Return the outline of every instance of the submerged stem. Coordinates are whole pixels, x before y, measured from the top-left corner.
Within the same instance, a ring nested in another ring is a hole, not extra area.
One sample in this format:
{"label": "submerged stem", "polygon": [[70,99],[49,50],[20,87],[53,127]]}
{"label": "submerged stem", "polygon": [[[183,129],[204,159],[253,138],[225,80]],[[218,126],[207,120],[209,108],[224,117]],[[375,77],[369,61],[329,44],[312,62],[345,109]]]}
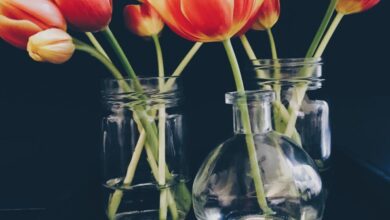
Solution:
{"label": "submerged stem", "polygon": [[[161,188],[160,197],[160,206],[159,215],[160,220],[165,220],[167,217],[167,203],[168,201],[167,192],[165,188],[166,186],[166,154],[165,127],[166,121],[165,106],[161,105],[159,108],[158,123],[159,147],[158,152],[158,172],[159,174],[158,179],[158,183]],[[165,83],[164,80],[165,73],[164,72],[164,65],[162,51],[158,36],[157,34],[152,36],[155,46],[156,50],[158,67],[159,83],[160,90],[162,89]]]}
{"label": "submerged stem", "polygon": [[[266,199],[261,173],[258,161],[256,149],[253,137],[251,134],[252,132],[248,107],[245,102],[239,105],[239,107],[242,113],[243,125],[247,133],[246,135],[246,139],[252,176],[254,182],[257,198],[258,203],[260,207],[266,215],[272,214],[272,210],[268,206]],[[223,42],[228,58],[230,62],[235,80],[238,93],[245,94],[245,90],[242,78],[241,73],[235,53],[231,43],[230,39],[223,41]]]}

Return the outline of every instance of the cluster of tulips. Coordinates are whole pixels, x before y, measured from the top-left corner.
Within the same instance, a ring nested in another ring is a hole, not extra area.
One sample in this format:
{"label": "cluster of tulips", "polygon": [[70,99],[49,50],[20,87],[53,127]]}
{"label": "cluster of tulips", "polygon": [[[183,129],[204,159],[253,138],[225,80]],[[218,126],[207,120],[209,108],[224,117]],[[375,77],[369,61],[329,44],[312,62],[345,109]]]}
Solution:
{"label": "cluster of tulips", "polygon": [[[175,33],[184,38],[196,42],[223,42],[228,51],[232,51],[230,39],[235,36],[240,37],[251,59],[255,58],[244,33],[251,29],[256,30],[265,30],[269,33],[271,41],[273,41],[271,29],[278,20],[280,13],[280,5],[279,0],[237,0],[231,1],[219,0],[209,1],[203,0],[191,1],[169,0],[144,0],[138,5],[127,5],[124,10],[125,21],[129,30],[142,37],[151,37],[158,41],[158,36],[166,23]],[[70,59],[78,46],[82,48],[82,42],[73,39],[67,32],[68,24],[74,30],[86,33],[100,53],[106,56],[106,54],[91,33],[102,32],[110,38],[112,34],[109,28],[112,16],[113,6],[112,0],[36,0],[32,1],[24,0],[0,0],[0,37],[16,47],[27,50],[32,59],[42,62],[49,62],[57,64],[63,63]],[[308,57],[312,56],[320,57],[341,19],[345,15],[361,12],[369,9],[377,4],[381,0],[331,0],[329,8],[321,26],[307,54]],[[326,35],[324,35],[335,9],[338,12]],[[277,59],[277,52],[272,42],[272,57]]]}
{"label": "cluster of tulips", "polygon": [[[27,50],[31,58],[36,61],[60,64],[69,60],[76,50],[86,52],[99,60],[106,66],[117,80],[126,78],[117,67],[93,34],[101,32],[112,47],[125,72],[130,79],[137,80],[137,74],[109,27],[112,18],[113,8],[113,0],[0,0],[0,37],[15,47]],[[172,75],[179,76],[185,67],[204,42],[222,42],[224,46],[231,65],[238,92],[244,93],[245,89],[237,59],[230,39],[236,36],[240,39],[250,59],[257,60],[256,56],[245,34],[249,29],[267,31],[270,39],[273,59],[278,59],[277,52],[271,29],[278,21],[280,14],[280,0],[140,0],[139,4],[125,6],[124,15],[127,28],[138,36],[152,38],[155,44],[157,53],[160,77],[165,76],[162,55],[159,39],[159,35],[165,24],[174,32],[180,36],[195,43]],[[305,57],[321,57],[335,30],[344,16],[367,10],[378,4],[380,0],[330,0],[329,7],[317,33]],[[265,198],[260,173],[256,173],[257,159],[252,157],[251,164],[259,206],[266,212],[270,211]],[[68,25],[72,31],[84,32],[91,42],[86,43],[72,37],[68,32]],[[251,131],[248,110],[243,109],[243,120],[247,130]],[[120,195],[108,211],[111,216],[115,215]],[[252,153],[255,145],[248,142],[248,151]],[[148,133],[147,124],[143,124]]]}

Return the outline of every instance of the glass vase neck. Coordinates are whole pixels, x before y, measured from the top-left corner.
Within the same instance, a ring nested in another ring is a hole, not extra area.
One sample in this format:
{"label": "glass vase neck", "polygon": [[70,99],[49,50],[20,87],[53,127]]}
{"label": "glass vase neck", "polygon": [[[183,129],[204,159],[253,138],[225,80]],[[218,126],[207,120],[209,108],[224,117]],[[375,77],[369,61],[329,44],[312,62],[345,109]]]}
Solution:
{"label": "glass vase neck", "polygon": [[[233,104],[233,125],[235,134],[259,134],[266,133],[272,131],[271,108],[271,104],[275,98],[274,92],[267,90],[258,90],[256,91],[246,91],[245,93],[233,92],[226,94],[226,104]],[[250,127],[251,129],[249,132],[246,125],[245,127],[246,120],[245,117],[249,114]]]}

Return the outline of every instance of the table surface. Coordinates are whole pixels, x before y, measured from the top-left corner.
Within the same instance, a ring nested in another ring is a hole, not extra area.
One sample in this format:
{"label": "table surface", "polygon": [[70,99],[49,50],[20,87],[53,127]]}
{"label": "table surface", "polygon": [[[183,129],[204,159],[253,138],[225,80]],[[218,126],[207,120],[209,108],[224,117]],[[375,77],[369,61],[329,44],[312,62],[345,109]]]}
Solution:
{"label": "table surface", "polygon": [[[347,220],[351,219],[356,220],[370,220],[387,219],[385,215],[390,207],[390,184],[389,180],[378,175],[365,165],[360,163],[343,152],[336,152],[333,161],[333,167],[331,171],[326,174],[325,181],[330,187],[330,192],[325,213],[324,220]],[[68,197],[50,204],[46,207],[0,210],[0,219],[3,220],[90,220],[103,220],[105,219],[99,209],[96,205],[96,201],[92,202],[88,205],[88,201],[69,195]],[[190,220],[194,219],[192,212],[187,219]]]}

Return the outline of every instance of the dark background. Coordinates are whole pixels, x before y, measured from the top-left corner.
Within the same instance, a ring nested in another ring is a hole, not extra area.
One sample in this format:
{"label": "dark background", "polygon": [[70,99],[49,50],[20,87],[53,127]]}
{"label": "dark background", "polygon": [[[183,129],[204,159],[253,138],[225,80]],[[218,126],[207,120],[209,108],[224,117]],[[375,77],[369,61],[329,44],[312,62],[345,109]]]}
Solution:
{"label": "dark background", "polygon": [[[0,220],[25,219],[98,219],[101,214],[99,177],[100,125],[102,110],[100,99],[100,81],[110,75],[100,63],[84,54],[78,53],[67,64],[59,66],[33,62],[24,51],[18,50],[0,40]],[[389,38],[389,1],[382,1],[377,7],[365,13],[345,17],[323,58],[325,62],[324,72],[325,84],[318,95],[330,103],[333,134],[333,185],[327,208],[326,219],[384,219],[390,205],[390,150],[389,77],[388,64]],[[229,64],[221,44],[205,44],[184,72],[186,102],[185,107],[188,122],[189,164],[193,175],[203,159],[212,148],[232,134],[232,120],[230,106],[224,105],[224,93],[235,89]],[[282,17],[274,30],[280,57],[303,57],[317,28],[329,1],[300,0],[296,1],[282,1]],[[157,76],[154,49],[151,40],[136,37],[124,29],[121,10],[126,1],[115,4],[115,15],[111,26],[121,42],[139,75]],[[192,44],[178,37],[166,27],[161,37],[168,72],[172,72]],[[250,32],[248,36],[259,57],[270,57],[266,34],[262,32]],[[250,77],[248,60],[239,42],[236,38],[234,42],[245,77]],[[26,211],[17,212],[18,208]]]}

